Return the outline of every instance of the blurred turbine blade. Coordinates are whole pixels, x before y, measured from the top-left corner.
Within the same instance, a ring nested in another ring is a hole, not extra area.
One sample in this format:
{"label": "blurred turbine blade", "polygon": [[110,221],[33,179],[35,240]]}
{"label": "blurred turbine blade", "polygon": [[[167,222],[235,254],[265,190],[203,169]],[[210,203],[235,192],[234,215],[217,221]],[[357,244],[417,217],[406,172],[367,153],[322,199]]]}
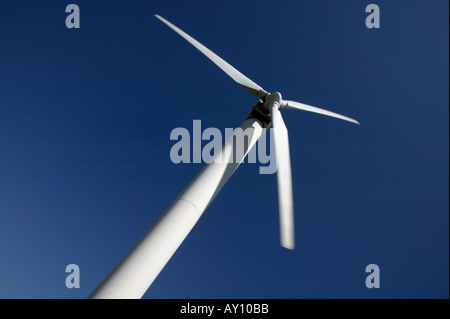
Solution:
{"label": "blurred turbine blade", "polygon": [[199,42],[177,27],[165,19],[158,15],[154,16],[160,20],[176,32],[201,52],[232,78],[235,81],[246,89],[253,94],[263,98],[266,92],[258,85],[237,70],[213,52],[207,48]]}
{"label": "blurred turbine blade", "polygon": [[284,99],[281,107],[284,108],[288,109],[301,110],[316,113],[332,117],[347,121],[358,124],[358,125],[361,124],[357,121],[353,119],[336,113],[319,108],[305,104],[293,101],[285,100]]}
{"label": "blurred turbine blade", "polygon": [[280,240],[282,246],[288,249],[293,250],[295,246],[294,233],[294,223],[293,200],[292,179],[290,158],[288,132],[280,112],[276,103],[271,103],[270,110],[272,120],[274,139],[275,153],[277,165],[277,178],[278,196],[279,210],[280,232]]}

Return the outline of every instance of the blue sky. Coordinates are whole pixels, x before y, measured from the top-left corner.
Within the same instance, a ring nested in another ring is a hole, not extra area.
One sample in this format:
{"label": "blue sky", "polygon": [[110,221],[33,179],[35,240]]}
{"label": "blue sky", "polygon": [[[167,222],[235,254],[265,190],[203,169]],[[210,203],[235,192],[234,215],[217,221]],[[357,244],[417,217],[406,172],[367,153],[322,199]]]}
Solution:
{"label": "blue sky", "polygon": [[[80,6],[80,29],[67,29],[65,7],[71,2],[51,1],[0,1],[0,298],[86,298],[179,193],[204,164],[173,164],[170,160],[170,132],[177,127],[191,128],[193,119],[201,119],[203,127],[238,127],[256,100],[189,44],[152,15],[159,14],[190,34],[268,91],[280,91],[285,98],[320,107],[358,119],[360,126],[305,112],[285,110],[282,114],[289,130],[294,188],[296,249],[288,252],[279,245],[276,175],[258,175],[258,164],[245,163],[239,168],[143,297],[149,298],[449,298],[449,87],[448,1],[183,1],[73,1]],[[365,8],[370,2],[380,5],[381,29],[367,29]],[[381,268],[381,288],[366,289],[366,265],[375,263]],[[80,289],[66,289],[66,265],[74,263],[80,267]]]}

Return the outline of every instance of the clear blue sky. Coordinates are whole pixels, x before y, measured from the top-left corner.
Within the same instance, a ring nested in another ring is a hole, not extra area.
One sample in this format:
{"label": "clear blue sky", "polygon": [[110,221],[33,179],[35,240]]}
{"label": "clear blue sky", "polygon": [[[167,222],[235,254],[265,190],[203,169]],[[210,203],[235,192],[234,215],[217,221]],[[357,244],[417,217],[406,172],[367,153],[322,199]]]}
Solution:
{"label": "clear blue sky", "polygon": [[[170,132],[177,127],[191,128],[193,119],[201,119],[203,127],[238,127],[256,100],[189,44],[152,15],[158,13],[194,37],[268,91],[280,91],[284,97],[334,111],[357,119],[361,126],[309,113],[285,110],[283,116],[290,133],[295,206],[296,250],[288,251],[279,246],[276,175],[258,175],[258,165],[246,163],[239,168],[143,298],[449,298],[449,1],[168,1],[72,1],[80,6],[81,29],[67,29],[65,8],[69,1],[0,1],[0,298],[85,298],[176,197],[203,164],[173,164],[170,160]],[[365,266],[374,263],[381,268],[381,289],[365,288]],[[81,269],[81,289],[65,288],[65,266],[74,263]],[[365,8],[368,3],[377,3],[381,11],[381,29],[367,29]]]}

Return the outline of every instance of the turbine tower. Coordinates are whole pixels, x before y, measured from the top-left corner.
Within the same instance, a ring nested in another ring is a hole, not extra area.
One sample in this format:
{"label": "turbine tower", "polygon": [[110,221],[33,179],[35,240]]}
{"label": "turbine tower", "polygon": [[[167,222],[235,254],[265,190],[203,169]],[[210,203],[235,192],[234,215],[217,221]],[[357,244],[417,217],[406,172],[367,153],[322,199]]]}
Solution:
{"label": "turbine tower", "polygon": [[[160,16],[154,15],[160,20],[195,47],[240,85],[259,98],[253,106],[241,125],[224,144],[221,150],[210,163],[205,165],[160,217],[130,250],[91,294],[88,298],[97,299],[140,299],[192,229],[209,205],[244,159],[247,154],[270,125],[273,126],[275,157],[277,164],[277,174],[280,238],[281,246],[293,250],[295,245],[292,180],[289,147],[288,132],[279,109],[292,109],[312,112],[359,124],[356,120],[339,114],[301,103],[283,99],[279,92],[270,93],[248,78],[199,42],[171,23]],[[242,140],[242,132],[244,132],[249,141],[240,145],[237,141]],[[244,147],[242,152],[234,152],[240,146]]]}

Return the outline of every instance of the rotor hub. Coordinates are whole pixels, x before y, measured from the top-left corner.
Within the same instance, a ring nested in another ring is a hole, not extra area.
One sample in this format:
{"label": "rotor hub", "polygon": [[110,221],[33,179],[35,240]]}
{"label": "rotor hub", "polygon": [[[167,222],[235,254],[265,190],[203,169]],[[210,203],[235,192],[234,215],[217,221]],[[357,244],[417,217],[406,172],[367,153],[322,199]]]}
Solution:
{"label": "rotor hub", "polygon": [[273,103],[279,104],[278,105],[279,108],[282,104],[282,97],[281,93],[277,92],[272,92],[274,93],[267,93],[267,94],[263,100],[263,105],[268,115],[270,111],[270,105]]}
{"label": "rotor hub", "polygon": [[282,97],[281,93],[277,92],[273,92],[275,93],[271,93],[268,97],[267,100],[269,103],[272,102],[278,102],[276,103],[281,104],[282,98]]}

